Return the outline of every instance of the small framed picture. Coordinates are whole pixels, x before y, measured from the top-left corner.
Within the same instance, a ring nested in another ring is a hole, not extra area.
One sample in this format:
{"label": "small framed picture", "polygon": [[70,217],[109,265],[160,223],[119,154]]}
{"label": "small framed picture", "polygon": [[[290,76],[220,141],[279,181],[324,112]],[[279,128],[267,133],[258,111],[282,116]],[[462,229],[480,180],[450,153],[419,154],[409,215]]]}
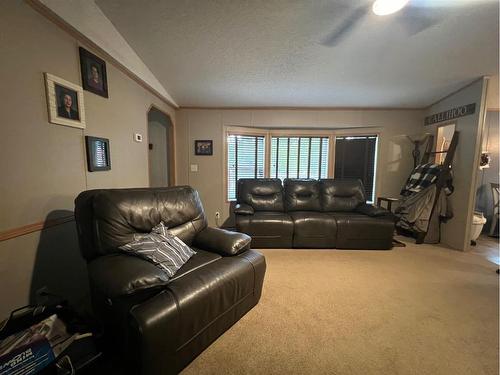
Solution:
{"label": "small framed picture", "polygon": [[83,89],[106,98],[108,98],[108,91],[107,80],[106,65],[105,61],[83,48],[79,47],[82,81]]}
{"label": "small framed picture", "polygon": [[45,77],[49,122],[56,124],[80,128],[85,129],[85,118],[83,94],[83,89],[79,86],[48,73],[44,73]]}
{"label": "small framed picture", "polygon": [[109,143],[109,139],[90,136],[86,136],[86,148],[87,164],[89,172],[100,171],[105,171],[111,169],[110,153]]}
{"label": "small framed picture", "polygon": [[211,140],[196,140],[195,143],[195,155],[213,155],[213,141]]}

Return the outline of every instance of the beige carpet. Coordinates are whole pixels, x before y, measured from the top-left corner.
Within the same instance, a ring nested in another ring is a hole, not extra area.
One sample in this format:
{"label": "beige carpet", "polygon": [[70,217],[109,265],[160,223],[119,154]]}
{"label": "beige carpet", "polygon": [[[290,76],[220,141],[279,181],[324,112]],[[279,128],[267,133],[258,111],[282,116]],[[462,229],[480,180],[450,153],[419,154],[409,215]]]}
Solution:
{"label": "beige carpet", "polygon": [[396,248],[390,251],[292,250],[261,250],[267,261],[267,270],[261,302],[206,350],[183,371],[183,375],[194,374],[373,374],[498,374],[499,327],[498,322],[498,276],[495,272],[497,266],[477,255],[459,252],[435,246],[410,244],[407,248]]}

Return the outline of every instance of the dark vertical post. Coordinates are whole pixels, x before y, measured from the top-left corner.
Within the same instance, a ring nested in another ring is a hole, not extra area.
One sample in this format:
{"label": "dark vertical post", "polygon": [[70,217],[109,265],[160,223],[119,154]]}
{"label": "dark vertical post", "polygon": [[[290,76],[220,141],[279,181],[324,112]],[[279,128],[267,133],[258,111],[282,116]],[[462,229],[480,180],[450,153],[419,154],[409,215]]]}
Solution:
{"label": "dark vertical post", "polygon": [[[367,194],[368,171],[368,165],[369,145],[369,140],[366,136],[364,141],[365,143],[365,155],[363,169],[363,184],[365,187],[365,194]],[[370,197],[371,199],[371,195],[370,193]]]}
{"label": "dark vertical post", "polygon": [[344,178],[344,162],[345,156],[346,142],[347,142],[344,137],[343,139],[341,139],[342,148],[341,153],[342,151],[341,164],[341,178]]}

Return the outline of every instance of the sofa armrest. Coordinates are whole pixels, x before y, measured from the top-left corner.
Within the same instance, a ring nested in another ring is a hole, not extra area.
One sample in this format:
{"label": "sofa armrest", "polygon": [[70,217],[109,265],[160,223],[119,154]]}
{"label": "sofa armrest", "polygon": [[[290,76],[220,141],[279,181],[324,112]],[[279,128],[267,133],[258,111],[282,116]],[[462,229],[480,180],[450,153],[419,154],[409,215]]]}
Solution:
{"label": "sofa armrest", "polygon": [[254,210],[250,205],[242,203],[237,203],[234,209],[234,213],[240,215],[252,215],[254,214]]}
{"label": "sofa armrest", "polygon": [[129,296],[141,292],[157,290],[162,288],[169,283],[169,278],[167,274],[153,264],[134,256],[125,254],[114,254],[100,257],[90,262],[88,266],[89,279],[93,288],[97,289],[101,295],[111,300],[120,297]]}
{"label": "sofa armrest", "polygon": [[251,248],[250,247],[251,237],[245,234],[212,227],[207,227],[196,235],[192,244],[196,247],[225,256],[231,256],[239,254]]}
{"label": "sofa armrest", "polygon": [[388,217],[392,218],[393,214],[389,211],[386,209],[380,207],[376,207],[376,206],[364,203],[359,205],[358,205],[355,210],[356,212],[372,217]]}

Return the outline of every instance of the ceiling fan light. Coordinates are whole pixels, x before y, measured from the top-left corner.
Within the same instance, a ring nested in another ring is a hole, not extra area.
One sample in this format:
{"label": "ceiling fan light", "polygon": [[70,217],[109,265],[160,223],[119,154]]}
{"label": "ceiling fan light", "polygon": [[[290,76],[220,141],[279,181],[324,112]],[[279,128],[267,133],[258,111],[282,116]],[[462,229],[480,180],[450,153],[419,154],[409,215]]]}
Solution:
{"label": "ceiling fan light", "polygon": [[376,0],[373,5],[372,9],[375,14],[381,16],[388,15],[396,12],[402,9],[410,0]]}

